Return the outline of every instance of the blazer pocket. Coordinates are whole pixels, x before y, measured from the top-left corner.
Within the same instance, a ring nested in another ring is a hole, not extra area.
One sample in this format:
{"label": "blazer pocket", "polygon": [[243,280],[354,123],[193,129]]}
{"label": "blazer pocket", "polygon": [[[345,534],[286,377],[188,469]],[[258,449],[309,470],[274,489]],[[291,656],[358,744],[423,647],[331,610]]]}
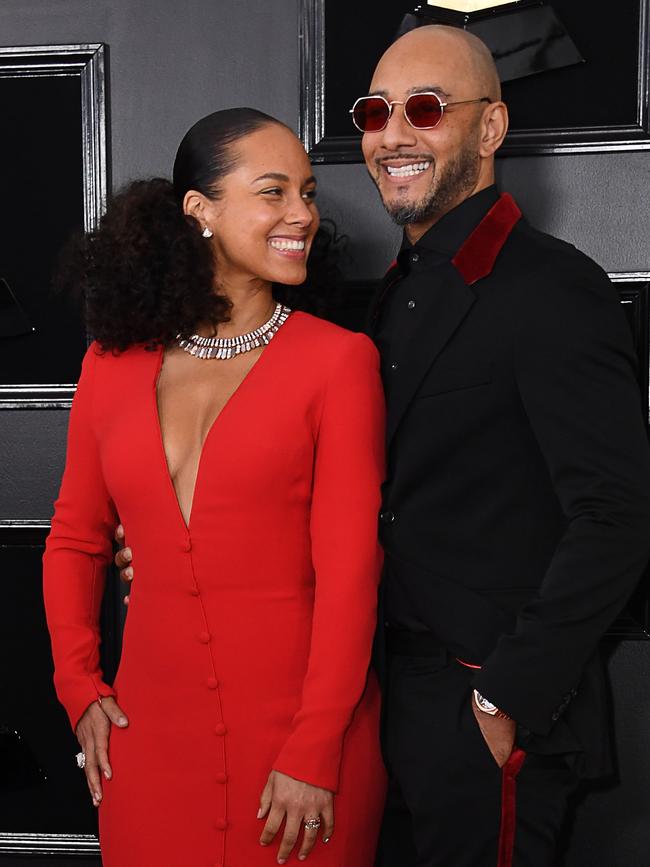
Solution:
{"label": "blazer pocket", "polygon": [[439,370],[433,369],[422,383],[417,393],[418,398],[431,397],[457,391],[466,390],[491,384],[492,380],[492,365],[485,365],[481,369],[451,368],[447,368]]}

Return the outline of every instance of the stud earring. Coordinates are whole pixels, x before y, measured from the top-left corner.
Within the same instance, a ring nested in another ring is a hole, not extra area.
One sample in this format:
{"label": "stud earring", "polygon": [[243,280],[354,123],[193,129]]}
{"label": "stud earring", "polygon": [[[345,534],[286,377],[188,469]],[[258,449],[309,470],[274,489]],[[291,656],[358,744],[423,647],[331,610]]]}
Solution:
{"label": "stud earring", "polygon": [[202,237],[208,239],[213,237],[213,233],[209,227],[207,226],[206,225],[202,232]]}

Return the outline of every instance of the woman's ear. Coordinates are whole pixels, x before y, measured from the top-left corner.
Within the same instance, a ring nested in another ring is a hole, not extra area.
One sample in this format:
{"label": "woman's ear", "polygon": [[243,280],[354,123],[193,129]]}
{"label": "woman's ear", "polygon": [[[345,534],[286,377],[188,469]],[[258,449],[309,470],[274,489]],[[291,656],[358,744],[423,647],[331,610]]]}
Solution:
{"label": "woman's ear", "polygon": [[184,214],[191,216],[199,223],[203,226],[205,223],[205,197],[197,191],[193,190],[189,190],[185,195],[183,199],[183,210]]}

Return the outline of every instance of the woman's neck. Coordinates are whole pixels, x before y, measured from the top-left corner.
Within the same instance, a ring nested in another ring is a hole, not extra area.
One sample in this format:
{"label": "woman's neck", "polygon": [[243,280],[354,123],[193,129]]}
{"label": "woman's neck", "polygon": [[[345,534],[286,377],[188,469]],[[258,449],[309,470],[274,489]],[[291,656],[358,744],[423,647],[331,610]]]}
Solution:
{"label": "woman's neck", "polygon": [[229,299],[232,305],[228,322],[220,323],[218,327],[218,336],[226,338],[246,333],[260,326],[270,318],[275,308],[275,303],[272,293],[272,285],[265,281],[256,281],[254,284],[248,281],[238,285],[229,281],[229,285],[220,287],[218,291]]}

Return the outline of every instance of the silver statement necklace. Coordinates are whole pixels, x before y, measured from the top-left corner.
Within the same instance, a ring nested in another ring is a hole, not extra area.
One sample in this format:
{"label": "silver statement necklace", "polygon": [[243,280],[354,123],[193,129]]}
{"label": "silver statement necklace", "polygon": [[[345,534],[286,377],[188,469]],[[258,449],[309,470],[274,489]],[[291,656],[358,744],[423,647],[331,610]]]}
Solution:
{"label": "silver statement necklace", "polygon": [[204,337],[196,334],[186,337],[179,334],[176,338],[177,345],[192,356],[203,359],[215,359],[226,360],[238,355],[269,344],[271,340],[288,318],[292,310],[278,302],[272,316],[268,321],[256,329],[245,334],[230,338]]}

